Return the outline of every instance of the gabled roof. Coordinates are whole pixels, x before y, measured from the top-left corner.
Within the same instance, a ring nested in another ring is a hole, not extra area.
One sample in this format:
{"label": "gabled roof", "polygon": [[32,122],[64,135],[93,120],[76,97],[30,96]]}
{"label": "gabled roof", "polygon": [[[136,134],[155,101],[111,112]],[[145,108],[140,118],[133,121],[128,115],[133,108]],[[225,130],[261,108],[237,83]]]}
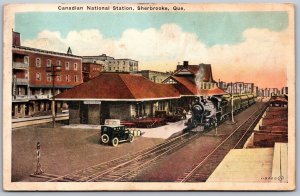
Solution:
{"label": "gabled roof", "polygon": [[196,83],[188,78],[186,77],[171,76],[168,78],[170,78],[177,82],[176,84],[173,84],[176,88],[177,89],[180,91],[181,95],[200,96],[207,96],[218,95],[222,95],[227,94],[225,91],[217,87],[210,89],[198,89]]}
{"label": "gabled roof", "polygon": [[183,74],[181,73],[187,74],[189,73],[195,77],[199,77],[199,80],[202,82],[211,82],[215,81],[213,79],[212,73],[211,64],[204,64],[202,63],[198,65],[194,65],[180,66],[182,65],[177,66],[177,69],[174,74],[176,76]]}
{"label": "gabled roof", "polygon": [[101,73],[100,75],[89,81],[81,84],[77,86],[58,95],[57,94],[57,99],[64,100],[96,100],[127,101],[148,100],[152,100],[174,98],[180,98],[180,93],[173,85],[167,84],[158,84],[151,81],[144,77],[139,75],[135,75],[120,73]]}
{"label": "gabled roof", "polygon": [[185,77],[182,77],[172,76],[170,77],[178,83],[173,85],[179,90],[182,95],[193,95],[197,94],[197,87],[194,81],[192,81],[189,79]]}

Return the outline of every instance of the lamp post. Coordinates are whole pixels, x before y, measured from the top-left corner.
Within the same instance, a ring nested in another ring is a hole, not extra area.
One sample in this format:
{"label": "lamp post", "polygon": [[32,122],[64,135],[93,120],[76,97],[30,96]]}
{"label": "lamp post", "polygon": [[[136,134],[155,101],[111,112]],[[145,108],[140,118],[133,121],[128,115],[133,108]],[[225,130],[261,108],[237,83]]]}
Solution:
{"label": "lamp post", "polygon": [[55,80],[56,76],[60,76],[56,73],[59,72],[62,66],[61,65],[57,65],[51,64],[51,65],[50,69],[46,70],[46,72],[51,72],[50,77],[51,75],[52,83],[52,101],[51,105],[52,113],[52,127],[55,128],[55,119],[56,115],[55,106]]}

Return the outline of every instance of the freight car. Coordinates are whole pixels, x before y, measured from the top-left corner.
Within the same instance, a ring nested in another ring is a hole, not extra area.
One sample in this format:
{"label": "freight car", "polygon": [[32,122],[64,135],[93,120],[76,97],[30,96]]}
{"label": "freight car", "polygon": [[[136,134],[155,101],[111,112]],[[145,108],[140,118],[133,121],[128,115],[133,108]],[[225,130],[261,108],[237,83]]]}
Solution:
{"label": "freight car", "polygon": [[229,118],[232,112],[235,114],[245,109],[255,103],[255,96],[252,94],[243,94],[241,95],[237,95],[229,96],[231,95],[216,96],[212,96],[208,98],[197,97],[191,109],[192,117],[188,120],[186,124],[189,130],[202,125],[204,129],[215,125],[220,123]]}

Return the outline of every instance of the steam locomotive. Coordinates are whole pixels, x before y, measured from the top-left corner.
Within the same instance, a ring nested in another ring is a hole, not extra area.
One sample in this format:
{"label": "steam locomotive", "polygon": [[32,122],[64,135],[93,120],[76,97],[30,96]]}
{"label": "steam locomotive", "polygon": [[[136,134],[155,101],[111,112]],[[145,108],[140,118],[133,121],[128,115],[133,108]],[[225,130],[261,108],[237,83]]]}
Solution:
{"label": "steam locomotive", "polygon": [[209,127],[215,126],[223,121],[227,120],[231,115],[232,110],[234,115],[235,114],[254,104],[255,102],[255,96],[252,94],[244,94],[242,95],[234,95],[231,97],[230,95],[216,96],[212,96],[208,98],[197,97],[195,101],[191,108],[192,117],[188,119],[186,124],[188,129],[191,130],[195,128],[200,126],[202,128],[201,131]]}

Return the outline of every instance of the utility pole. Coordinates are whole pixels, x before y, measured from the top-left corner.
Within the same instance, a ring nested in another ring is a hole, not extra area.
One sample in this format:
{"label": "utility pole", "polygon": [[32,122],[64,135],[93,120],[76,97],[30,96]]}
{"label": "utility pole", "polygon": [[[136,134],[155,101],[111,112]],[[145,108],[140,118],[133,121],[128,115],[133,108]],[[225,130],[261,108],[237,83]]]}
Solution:
{"label": "utility pole", "polygon": [[235,123],[234,118],[233,111],[234,113],[233,108],[234,110],[233,105],[233,85],[231,81],[231,100],[232,112],[231,110],[232,123]]}
{"label": "utility pole", "polygon": [[62,66],[60,65],[56,65],[52,64],[50,70],[46,70],[47,72],[51,72],[51,76],[50,74],[52,81],[52,101],[51,105],[52,113],[52,127],[55,128],[55,119],[56,115],[55,106],[55,80],[56,76],[60,76],[56,73],[59,72]]}

